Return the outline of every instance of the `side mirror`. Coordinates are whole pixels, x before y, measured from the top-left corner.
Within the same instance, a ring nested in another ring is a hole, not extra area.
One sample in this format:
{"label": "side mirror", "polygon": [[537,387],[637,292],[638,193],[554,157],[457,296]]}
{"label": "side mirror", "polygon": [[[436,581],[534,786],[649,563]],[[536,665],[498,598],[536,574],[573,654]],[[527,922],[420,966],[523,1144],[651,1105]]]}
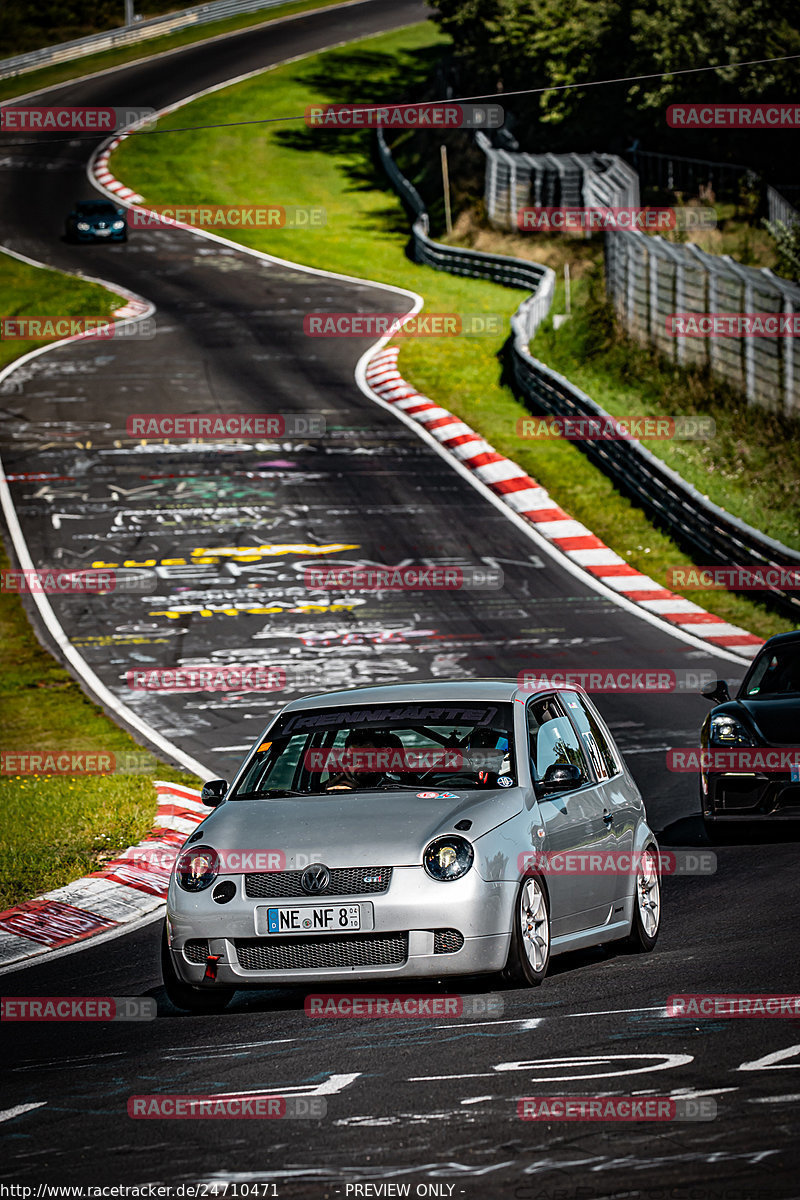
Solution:
{"label": "side mirror", "polygon": [[701,693],[703,697],[716,703],[723,703],[731,700],[728,684],[725,680],[719,680],[712,686],[705,690]]}
{"label": "side mirror", "polygon": [[569,763],[556,763],[550,765],[546,771],[543,779],[538,785],[539,790],[545,794],[557,793],[573,789],[582,785],[586,781],[583,773],[577,765]]}
{"label": "side mirror", "polygon": [[207,782],[203,785],[201,793],[201,803],[208,807],[214,808],[220,805],[224,799],[228,789],[228,784],[227,780],[221,779],[215,779]]}

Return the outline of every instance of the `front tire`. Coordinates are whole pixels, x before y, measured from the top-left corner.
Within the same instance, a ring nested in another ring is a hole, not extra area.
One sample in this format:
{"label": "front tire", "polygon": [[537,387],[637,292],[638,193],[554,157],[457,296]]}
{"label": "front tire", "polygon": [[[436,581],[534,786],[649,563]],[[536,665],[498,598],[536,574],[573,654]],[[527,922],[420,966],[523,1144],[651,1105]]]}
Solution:
{"label": "front tire", "polygon": [[168,943],[166,924],[163,929],[161,945],[161,967],[164,986],[167,997],[174,1007],[197,1014],[211,1014],[223,1011],[234,995],[235,989],[225,988],[201,989],[185,983],[180,979],[175,971]]}
{"label": "front tire", "polygon": [[633,901],[633,915],[631,931],[624,943],[625,947],[634,952],[646,953],[652,951],[656,943],[660,929],[661,919],[661,891],[657,852],[651,844],[642,852],[637,872]]}
{"label": "front tire", "polygon": [[538,876],[531,876],[522,881],[515,903],[511,943],[504,975],[508,982],[515,986],[539,986],[546,976],[550,955],[550,918],[548,897],[542,881]]}

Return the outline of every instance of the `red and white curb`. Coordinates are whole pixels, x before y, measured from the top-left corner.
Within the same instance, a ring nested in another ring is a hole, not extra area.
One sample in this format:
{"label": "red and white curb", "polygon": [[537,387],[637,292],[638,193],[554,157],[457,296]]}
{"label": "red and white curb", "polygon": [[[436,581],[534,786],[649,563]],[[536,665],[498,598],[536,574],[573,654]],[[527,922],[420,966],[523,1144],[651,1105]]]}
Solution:
{"label": "red and white curb", "polygon": [[155,781],[158,800],[156,820],[150,835],[137,846],[130,847],[99,871],[37,898],[20,903],[0,914],[0,970],[99,935],[122,932],[124,926],[141,920],[161,907],[166,896],[171,868],[183,843],[210,811],[200,803],[198,790],[169,782]]}
{"label": "red and white curb", "polygon": [[93,173],[98,182],[121,199],[136,203],[144,198],[130,188],[121,183],[108,169],[108,163],[110,155],[124,140],[124,135],[113,139],[100,153],[95,160],[93,166]]}
{"label": "red and white curb", "polygon": [[386,347],[373,356],[366,367],[366,383],[385,402],[403,411],[405,415],[423,426],[428,433],[518,515],[527,521],[556,548],[582,569],[647,612],[704,641],[746,657],[754,657],[764,640],[715,616],[694,603],[666,589],[630,565],[579,522],[575,521],[552,500],[547,491],[510,459],[504,457],[460,419],[415,390],[401,376],[397,368],[398,347]]}

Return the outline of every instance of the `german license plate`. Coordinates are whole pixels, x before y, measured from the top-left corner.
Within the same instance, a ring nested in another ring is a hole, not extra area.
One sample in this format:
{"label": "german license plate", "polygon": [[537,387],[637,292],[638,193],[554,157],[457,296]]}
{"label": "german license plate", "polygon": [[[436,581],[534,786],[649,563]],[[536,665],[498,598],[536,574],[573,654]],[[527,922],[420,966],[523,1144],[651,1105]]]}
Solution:
{"label": "german license plate", "polygon": [[790,771],[790,778],[792,782],[800,782],[800,762],[795,764],[791,764]]}
{"label": "german license plate", "polygon": [[324,932],[334,932],[360,929],[361,925],[359,904],[325,906],[271,907],[267,908],[267,934],[273,934]]}

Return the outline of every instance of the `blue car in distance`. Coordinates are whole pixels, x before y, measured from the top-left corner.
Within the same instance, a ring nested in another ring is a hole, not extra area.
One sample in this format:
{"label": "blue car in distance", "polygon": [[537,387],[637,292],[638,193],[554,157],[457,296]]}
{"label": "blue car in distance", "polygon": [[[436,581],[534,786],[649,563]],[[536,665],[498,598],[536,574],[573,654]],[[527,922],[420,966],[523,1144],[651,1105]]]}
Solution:
{"label": "blue car in distance", "polygon": [[128,228],[125,210],[116,206],[108,200],[96,199],[77,203],[65,221],[65,236],[68,241],[88,242],[100,240],[122,242],[127,241]]}

